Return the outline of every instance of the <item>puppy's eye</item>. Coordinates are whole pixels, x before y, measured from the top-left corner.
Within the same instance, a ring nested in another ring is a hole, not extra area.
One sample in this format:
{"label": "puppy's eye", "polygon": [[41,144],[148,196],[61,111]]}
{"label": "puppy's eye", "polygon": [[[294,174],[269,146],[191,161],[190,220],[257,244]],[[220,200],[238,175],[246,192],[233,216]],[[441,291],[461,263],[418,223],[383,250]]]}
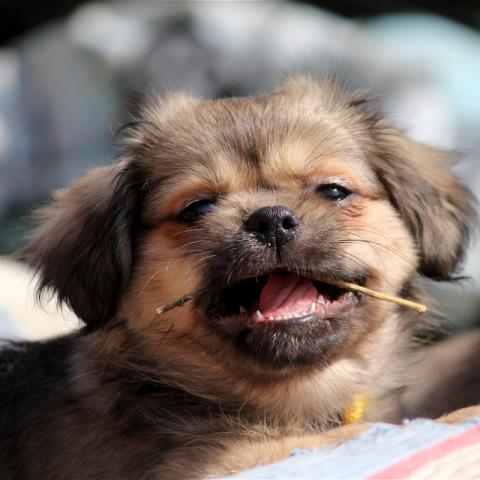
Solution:
{"label": "puppy's eye", "polygon": [[326,199],[334,202],[338,202],[343,200],[353,193],[351,191],[343,186],[336,184],[333,183],[329,184],[321,185],[315,190],[319,195]]}
{"label": "puppy's eye", "polygon": [[210,211],[214,207],[215,203],[215,199],[209,198],[202,199],[196,200],[190,203],[178,213],[175,217],[176,220],[188,223],[192,223],[200,219],[204,215]]}

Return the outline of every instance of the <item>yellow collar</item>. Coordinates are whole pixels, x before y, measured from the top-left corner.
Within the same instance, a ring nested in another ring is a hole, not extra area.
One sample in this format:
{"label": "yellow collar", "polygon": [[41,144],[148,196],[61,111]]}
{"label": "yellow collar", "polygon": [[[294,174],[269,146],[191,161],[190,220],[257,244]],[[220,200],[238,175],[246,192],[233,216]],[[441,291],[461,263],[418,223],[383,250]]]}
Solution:
{"label": "yellow collar", "polygon": [[353,424],[359,422],[363,416],[367,408],[370,401],[370,397],[366,394],[357,393],[353,396],[351,400],[343,411],[341,415],[341,420],[343,424]]}

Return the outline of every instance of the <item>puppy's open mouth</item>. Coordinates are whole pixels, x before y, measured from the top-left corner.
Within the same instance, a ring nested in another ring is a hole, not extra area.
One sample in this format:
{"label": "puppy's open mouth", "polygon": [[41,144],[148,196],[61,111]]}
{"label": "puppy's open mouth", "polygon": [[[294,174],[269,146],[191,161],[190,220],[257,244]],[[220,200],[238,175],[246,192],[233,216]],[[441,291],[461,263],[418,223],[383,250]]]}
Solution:
{"label": "puppy's open mouth", "polygon": [[359,298],[356,294],[328,284],[299,275],[280,272],[247,279],[221,290],[208,310],[208,315],[214,323],[228,333],[235,334],[247,329],[253,329],[276,325],[281,326],[296,325],[307,322],[322,321],[340,317],[353,309],[358,302]]}

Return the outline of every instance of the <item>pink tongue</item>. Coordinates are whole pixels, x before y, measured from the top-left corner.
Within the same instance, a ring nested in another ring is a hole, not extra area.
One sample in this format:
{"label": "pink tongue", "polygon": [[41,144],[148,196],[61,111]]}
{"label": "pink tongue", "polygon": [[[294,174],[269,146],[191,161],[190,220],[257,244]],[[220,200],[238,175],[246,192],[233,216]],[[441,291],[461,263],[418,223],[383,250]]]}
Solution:
{"label": "pink tongue", "polygon": [[311,310],[312,304],[316,302],[317,298],[317,291],[311,280],[291,274],[272,274],[263,288],[260,296],[258,308],[265,318],[282,316],[286,318],[291,318],[300,316],[307,313]]}

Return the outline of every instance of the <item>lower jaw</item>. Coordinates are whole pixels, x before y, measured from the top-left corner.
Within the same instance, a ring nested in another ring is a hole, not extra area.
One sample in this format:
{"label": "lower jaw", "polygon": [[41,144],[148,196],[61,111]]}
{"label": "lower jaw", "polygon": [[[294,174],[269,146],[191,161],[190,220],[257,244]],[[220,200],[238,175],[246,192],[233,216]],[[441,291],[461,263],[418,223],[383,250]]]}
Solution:
{"label": "lower jaw", "polygon": [[313,317],[300,319],[284,320],[277,322],[269,322],[249,328],[236,336],[235,341],[236,345],[241,351],[254,359],[257,363],[275,367],[286,367],[293,368],[313,366],[328,362],[334,355],[336,350],[347,341],[347,318],[317,319]]}

